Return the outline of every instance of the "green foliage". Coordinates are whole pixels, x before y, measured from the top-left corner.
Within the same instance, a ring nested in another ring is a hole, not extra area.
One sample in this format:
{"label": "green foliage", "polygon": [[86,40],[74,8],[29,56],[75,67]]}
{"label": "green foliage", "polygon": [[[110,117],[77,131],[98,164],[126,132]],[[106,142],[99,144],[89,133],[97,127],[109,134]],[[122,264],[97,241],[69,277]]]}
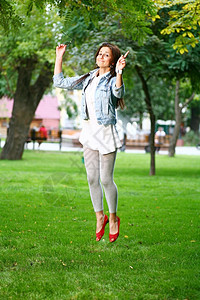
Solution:
{"label": "green foliage", "polygon": [[191,130],[192,131],[187,132],[183,138],[185,146],[186,145],[191,146],[196,146],[199,142],[200,144],[200,135],[195,133],[195,132]]}
{"label": "green foliage", "polygon": [[[53,6],[57,8],[60,16],[65,16],[67,21],[70,16],[70,14],[78,16],[82,16],[87,24],[91,22],[96,25],[98,23],[100,14],[104,13],[105,17],[107,14],[116,15],[116,22],[120,22],[124,31],[127,36],[131,36],[138,40],[141,44],[150,31],[148,26],[150,21],[147,17],[149,15],[154,15],[156,12],[154,4],[151,0],[142,0],[135,2],[131,0],[124,1],[122,0],[101,0],[97,2],[93,0],[82,1],[64,0],[56,1],[58,0],[23,0],[23,7],[22,11],[18,11],[17,6],[22,2],[19,0],[12,0],[8,8],[1,12],[0,15],[5,16],[6,23],[2,21],[0,23],[6,30],[8,33],[9,26],[15,20],[11,18],[19,18],[21,21],[21,25],[27,22],[25,15],[31,16],[37,8],[41,15],[46,9],[46,7]],[[3,3],[7,3],[7,0],[3,0]]]}
{"label": "green foliage", "polygon": [[[0,33],[0,41],[1,45],[0,54],[1,61],[0,70],[0,90],[1,96],[6,95],[10,97],[13,97],[16,87],[17,74],[18,68],[24,64],[27,64],[27,61],[31,61],[32,75],[32,84],[35,82],[42,67],[47,62],[53,65],[55,58],[55,47],[62,37],[60,33],[61,19],[56,12],[48,8],[41,17],[41,13],[37,10],[33,11],[31,17],[24,15],[24,18],[27,22],[19,28],[17,34],[11,30],[6,36],[1,28]],[[23,9],[23,5],[18,5],[17,8],[19,12]]]}
{"label": "green foliage", "polygon": [[17,73],[15,72],[10,68],[6,68],[3,62],[4,57],[5,56],[0,54],[1,60],[2,58],[2,63],[0,75],[0,99],[4,96],[6,95],[8,98],[12,99],[14,95],[14,92],[16,88],[17,78]]}
{"label": "green foliage", "polygon": [[4,29],[7,34],[10,30],[16,30],[16,28],[20,27],[23,22],[22,18],[16,13],[15,8],[16,1],[1,0],[0,5],[0,24]]}
{"label": "green foliage", "polygon": [[[174,119],[174,89],[173,82],[160,78],[157,74],[153,74],[149,79],[148,83],[150,87],[150,92],[152,100],[152,104],[156,118],[157,119],[164,119],[162,120]],[[132,117],[138,117],[142,115],[147,112],[147,108],[144,100],[145,96],[141,86],[141,82],[140,82],[138,77],[135,73],[131,78],[126,78],[130,75],[125,73],[125,82],[126,90],[125,99],[126,109],[120,113],[124,115]],[[128,70],[125,71],[128,73]]]}
{"label": "green foliage", "polygon": [[70,98],[68,94],[68,92],[64,91],[62,91],[62,95],[64,96],[65,101],[60,105],[59,109],[61,110],[63,108],[65,109],[67,114],[69,118],[69,119],[74,118],[78,116],[78,107],[75,101]]}
{"label": "green foliage", "polygon": [[[133,97],[132,106],[138,107],[137,102],[143,102],[143,111],[147,111],[146,105],[144,105],[144,94],[142,91],[142,87],[141,83],[136,75],[133,70],[132,64],[136,65],[141,67],[144,77],[147,81],[152,102],[152,105],[156,118],[163,119],[173,119],[174,114],[173,112],[174,92],[173,81],[169,79],[170,72],[166,65],[170,64],[167,60],[167,44],[157,36],[153,35],[148,38],[142,46],[139,46],[136,42],[132,41],[128,41],[129,44],[134,51],[134,59],[129,64],[129,58],[131,61],[131,57],[128,57],[127,71],[127,75],[125,74],[125,81],[128,88],[133,89]],[[139,82],[135,85],[135,81]]]}
{"label": "green foliage", "polygon": [[[189,52],[193,48],[199,44],[200,15],[200,0],[193,1],[195,0],[175,0],[171,1],[165,0],[155,0],[156,5],[160,9],[161,13],[163,9],[168,9],[169,19],[167,25],[162,29],[161,34],[165,34],[169,35],[174,34],[176,37],[173,47],[176,50],[181,54]],[[160,19],[160,14],[158,16]]]}

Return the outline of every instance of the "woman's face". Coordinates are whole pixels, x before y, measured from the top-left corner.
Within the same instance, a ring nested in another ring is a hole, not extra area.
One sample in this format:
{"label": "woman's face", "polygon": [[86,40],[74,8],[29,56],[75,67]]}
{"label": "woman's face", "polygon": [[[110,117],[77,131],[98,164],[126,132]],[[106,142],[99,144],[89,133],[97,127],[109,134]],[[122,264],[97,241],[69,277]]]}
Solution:
{"label": "woman's face", "polygon": [[112,66],[113,61],[113,57],[111,49],[108,47],[102,47],[99,52],[96,58],[96,62],[98,66],[98,67],[103,68],[110,68],[111,64]]}

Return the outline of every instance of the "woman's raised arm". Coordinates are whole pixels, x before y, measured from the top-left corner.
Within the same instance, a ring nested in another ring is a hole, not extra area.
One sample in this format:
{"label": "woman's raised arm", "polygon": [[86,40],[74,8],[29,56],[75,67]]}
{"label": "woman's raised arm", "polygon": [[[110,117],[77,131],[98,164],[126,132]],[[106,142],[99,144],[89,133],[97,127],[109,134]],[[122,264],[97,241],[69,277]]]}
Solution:
{"label": "woman's raised arm", "polygon": [[54,71],[54,75],[56,75],[62,72],[62,59],[65,52],[67,46],[63,44],[62,44],[56,47],[56,57]]}
{"label": "woman's raised arm", "polygon": [[129,52],[128,50],[126,53],[126,54],[121,56],[117,62],[116,67],[116,74],[117,72],[116,79],[117,77],[116,82],[116,86],[117,88],[121,87],[123,83],[122,78],[122,70],[125,68],[126,64],[125,58],[126,58]]}

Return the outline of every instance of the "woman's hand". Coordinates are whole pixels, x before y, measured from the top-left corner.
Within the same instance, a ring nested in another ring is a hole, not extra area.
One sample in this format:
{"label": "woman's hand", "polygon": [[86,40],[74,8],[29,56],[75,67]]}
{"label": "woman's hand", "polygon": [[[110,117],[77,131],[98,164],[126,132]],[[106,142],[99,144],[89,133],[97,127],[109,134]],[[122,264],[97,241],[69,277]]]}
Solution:
{"label": "woman's hand", "polygon": [[116,86],[117,88],[121,87],[123,83],[122,78],[122,70],[125,68],[126,64],[125,58],[126,58],[129,52],[128,50],[126,53],[126,54],[121,56],[118,60],[116,66]]}
{"label": "woman's hand", "polygon": [[121,56],[118,60],[116,66],[116,70],[121,70],[125,68],[126,64],[125,58],[126,58],[129,52],[128,50],[126,53],[126,54]]}
{"label": "woman's hand", "polygon": [[58,58],[62,58],[65,52],[67,46],[63,44],[60,44],[60,45],[56,47],[56,57]]}
{"label": "woman's hand", "polygon": [[56,58],[54,70],[54,75],[56,75],[62,72],[62,58],[65,52],[67,46],[63,44],[62,44],[56,47]]}

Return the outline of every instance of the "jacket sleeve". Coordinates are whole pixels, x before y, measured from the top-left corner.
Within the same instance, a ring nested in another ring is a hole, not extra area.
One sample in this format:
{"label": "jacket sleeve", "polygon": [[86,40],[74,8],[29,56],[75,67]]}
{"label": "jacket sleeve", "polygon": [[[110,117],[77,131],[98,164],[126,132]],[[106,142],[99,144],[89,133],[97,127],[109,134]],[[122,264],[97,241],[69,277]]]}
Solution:
{"label": "jacket sleeve", "polygon": [[121,99],[119,98],[123,98],[125,91],[125,87],[123,83],[122,86],[118,88],[116,86],[116,77],[113,77],[112,80],[111,84],[112,92],[115,97]]}
{"label": "jacket sleeve", "polygon": [[54,87],[65,89],[74,90],[74,89],[79,90],[81,90],[83,87],[83,83],[81,82],[78,84],[74,85],[75,82],[83,76],[68,77],[64,77],[62,72],[53,76],[53,81]]}

